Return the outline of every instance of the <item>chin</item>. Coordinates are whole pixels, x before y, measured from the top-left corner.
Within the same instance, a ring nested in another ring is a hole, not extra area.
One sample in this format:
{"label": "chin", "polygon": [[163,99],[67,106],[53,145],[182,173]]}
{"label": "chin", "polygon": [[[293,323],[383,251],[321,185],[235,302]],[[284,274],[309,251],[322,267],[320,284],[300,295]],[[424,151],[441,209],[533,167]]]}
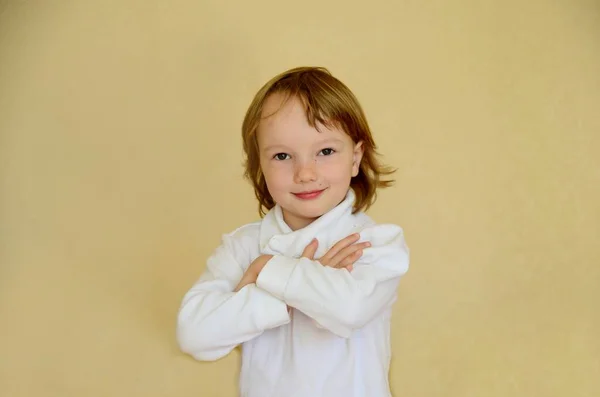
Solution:
{"label": "chin", "polygon": [[326,211],[319,211],[321,212],[317,212],[309,214],[305,217],[312,219],[316,219],[320,217],[326,213]]}
{"label": "chin", "polygon": [[318,218],[327,212],[326,210],[320,209],[306,210],[308,209],[297,209],[297,210],[293,212],[298,216],[303,218],[310,219],[314,219]]}
{"label": "chin", "polygon": [[298,212],[302,214],[302,215],[308,218],[316,218],[320,217],[328,212],[332,208],[325,208],[321,207],[321,208],[310,209]]}

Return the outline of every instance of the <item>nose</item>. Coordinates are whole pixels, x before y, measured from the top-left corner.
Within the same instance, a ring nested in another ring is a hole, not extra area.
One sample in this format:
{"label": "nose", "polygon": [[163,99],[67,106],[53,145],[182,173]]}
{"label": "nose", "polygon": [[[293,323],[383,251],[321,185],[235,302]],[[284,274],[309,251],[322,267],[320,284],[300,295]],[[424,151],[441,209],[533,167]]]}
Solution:
{"label": "nose", "polygon": [[310,161],[297,164],[295,168],[294,182],[299,184],[304,183],[312,182],[316,181],[317,176],[316,169],[314,161]]}

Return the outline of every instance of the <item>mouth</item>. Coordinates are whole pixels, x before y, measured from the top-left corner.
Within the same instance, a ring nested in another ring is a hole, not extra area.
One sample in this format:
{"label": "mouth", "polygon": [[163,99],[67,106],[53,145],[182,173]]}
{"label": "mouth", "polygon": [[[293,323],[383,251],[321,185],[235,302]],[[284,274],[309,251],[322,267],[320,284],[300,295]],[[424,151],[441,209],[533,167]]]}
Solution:
{"label": "mouth", "polygon": [[297,193],[292,193],[298,198],[304,200],[309,200],[314,199],[320,196],[325,189],[308,191]]}

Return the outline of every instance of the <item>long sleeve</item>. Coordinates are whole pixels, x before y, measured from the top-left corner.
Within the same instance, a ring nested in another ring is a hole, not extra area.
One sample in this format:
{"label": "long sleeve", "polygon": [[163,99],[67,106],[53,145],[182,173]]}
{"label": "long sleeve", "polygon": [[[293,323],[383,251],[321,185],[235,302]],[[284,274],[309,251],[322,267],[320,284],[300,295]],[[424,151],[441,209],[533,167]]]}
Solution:
{"label": "long sleeve", "polygon": [[267,329],[278,327],[290,321],[286,303],[251,283],[237,292],[232,292],[245,271],[236,259],[234,246],[230,238],[225,236],[222,244],[208,260],[206,271],[184,297],[178,314],[177,331],[177,339],[181,349],[199,360],[208,361],[216,360],[225,356],[239,344],[259,336]]}
{"label": "long sleeve", "polygon": [[382,225],[363,230],[361,234],[361,241],[371,241],[372,247],[364,250],[362,258],[356,262],[352,272],[323,266],[317,261],[304,258],[296,259],[279,255],[272,258],[262,270],[257,281],[257,285],[312,318],[321,326],[342,337],[350,337],[353,331],[362,327],[377,316],[395,300],[399,279],[408,271],[409,255],[401,228],[391,225]]}

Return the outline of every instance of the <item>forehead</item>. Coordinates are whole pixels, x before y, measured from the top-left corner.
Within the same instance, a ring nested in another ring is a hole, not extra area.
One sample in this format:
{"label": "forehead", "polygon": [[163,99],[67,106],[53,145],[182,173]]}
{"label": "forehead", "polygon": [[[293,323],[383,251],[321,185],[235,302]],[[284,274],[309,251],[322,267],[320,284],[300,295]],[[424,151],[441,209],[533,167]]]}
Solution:
{"label": "forehead", "polygon": [[270,130],[279,127],[287,127],[308,125],[308,121],[306,115],[302,102],[297,98],[288,96],[282,93],[275,93],[268,96],[264,102],[259,126],[259,130]]}
{"label": "forehead", "polygon": [[335,138],[350,141],[352,140],[343,130],[336,128],[328,128],[322,125],[317,124],[318,130],[308,122],[304,105],[302,101],[295,97],[289,97],[285,94],[279,93],[273,93],[264,101],[261,119],[258,129],[258,138],[259,142],[267,140],[284,140],[288,139],[301,140],[317,140]]}

